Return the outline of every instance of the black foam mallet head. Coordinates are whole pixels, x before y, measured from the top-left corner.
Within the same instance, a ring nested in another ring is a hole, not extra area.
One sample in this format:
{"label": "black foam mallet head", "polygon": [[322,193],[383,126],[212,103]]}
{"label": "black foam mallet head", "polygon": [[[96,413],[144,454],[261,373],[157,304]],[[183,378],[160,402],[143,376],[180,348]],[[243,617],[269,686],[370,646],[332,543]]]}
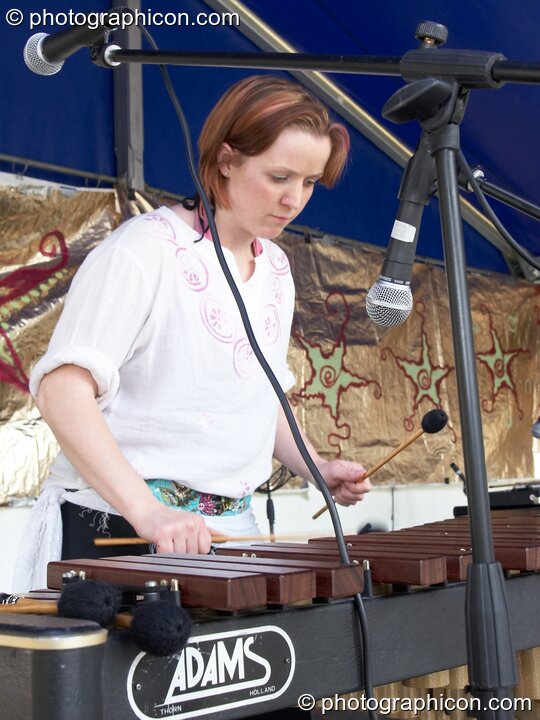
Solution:
{"label": "black foam mallet head", "polygon": [[67,584],[63,587],[58,605],[58,612],[60,616],[71,618],[84,619],[96,622],[103,627],[108,626],[113,620],[118,611],[121,600],[121,594],[118,588],[110,583],[94,580],[77,580]]}
{"label": "black foam mallet head", "polygon": [[142,650],[152,655],[161,656],[173,655],[181,651],[187,642],[191,632],[191,619],[186,610],[167,600],[157,600],[149,602],[143,602],[134,609],[131,630],[132,637],[136,645]]}
{"label": "black foam mallet head", "polygon": [[448,421],[448,416],[443,410],[435,409],[426,413],[422,419],[421,425],[424,432],[432,434],[438,432],[444,428]]}

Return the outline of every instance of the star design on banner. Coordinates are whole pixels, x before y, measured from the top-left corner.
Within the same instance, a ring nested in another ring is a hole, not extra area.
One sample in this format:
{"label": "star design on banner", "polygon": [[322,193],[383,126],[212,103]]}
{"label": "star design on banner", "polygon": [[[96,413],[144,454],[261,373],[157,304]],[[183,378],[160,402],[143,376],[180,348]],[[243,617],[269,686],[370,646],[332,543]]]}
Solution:
{"label": "star design on banner", "polygon": [[440,387],[442,382],[453,370],[455,366],[447,365],[437,365],[432,362],[431,355],[431,350],[427,334],[424,329],[425,319],[423,314],[424,308],[423,303],[419,302],[415,306],[415,311],[421,316],[421,345],[419,357],[415,358],[397,356],[390,348],[383,348],[381,352],[381,360],[386,360],[388,355],[392,356],[397,366],[405,376],[413,384],[414,392],[413,404],[411,415],[404,420],[404,426],[407,431],[411,431],[414,426],[414,417],[421,402],[426,399],[437,408],[441,408]]}
{"label": "star design on banner", "polygon": [[512,363],[519,354],[529,354],[528,350],[520,348],[511,350],[504,348],[493,323],[492,315],[486,306],[481,306],[481,311],[489,316],[489,330],[491,338],[491,347],[487,352],[477,353],[477,358],[488,370],[492,385],[491,398],[482,398],[482,408],[489,413],[493,412],[497,397],[504,388],[508,389],[515,399],[520,419],[523,418],[523,412],[520,406],[518,394],[512,370]]}
{"label": "star design on banner", "polygon": [[361,388],[373,386],[375,398],[379,399],[383,393],[378,382],[358,375],[347,368],[345,361],[347,347],[345,330],[350,317],[350,310],[343,294],[335,292],[328,295],[324,302],[328,317],[340,313],[342,318],[337,337],[329,350],[323,350],[321,344],[312,341],[294,331],[293,336],[298,345],[305,350],[310,371],[310,376],[299,390],[292,395],[291,402],[296,405],[300,399],[318,399],[329,412],[340,432],[330,434],[328,438],[329,444],[338,449],[338,457],[341,450],[338,441],[348,439],[351,433],[350,424],[341,421],[340,403],[344,394],[352,388]]}

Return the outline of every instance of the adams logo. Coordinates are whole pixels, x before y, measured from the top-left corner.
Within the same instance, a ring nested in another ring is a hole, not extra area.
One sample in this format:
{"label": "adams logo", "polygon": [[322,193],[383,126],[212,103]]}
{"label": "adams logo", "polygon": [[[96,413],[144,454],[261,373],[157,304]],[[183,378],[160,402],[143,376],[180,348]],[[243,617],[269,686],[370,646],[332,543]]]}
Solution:
{"label": "adams logo", "polygon": [[280,696],[286,691],[294,675],[295,665],[295,651],[290,637],[279,627],[269,625],[249,629],[192,637],[180,654],[171,658],[155,657],[140,652],[133,661],[127,677],[127,694],[132,711],[142,720],[154,720],[158,718],[183,719],[212,714],[217,711],[267,701]]}

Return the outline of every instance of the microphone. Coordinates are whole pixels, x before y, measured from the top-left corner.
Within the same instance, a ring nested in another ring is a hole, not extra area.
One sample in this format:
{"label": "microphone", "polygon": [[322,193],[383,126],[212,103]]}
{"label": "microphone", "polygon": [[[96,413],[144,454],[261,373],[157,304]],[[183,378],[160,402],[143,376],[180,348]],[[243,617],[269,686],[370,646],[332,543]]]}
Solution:
{"label": "microphone", "polygon": [[44,33],[38,33],[30,37],[24,48],[24,61],[29,69],[39,75],[52,75],[56,73],[62,68],[64,60],[82,48],[105,43],[109,32],[123,25],[123,17],[127,12],[131,17],[132,11],[128,8],[117,8],[113,11],[100,13],[98,28],[94,22],[70,28],[51,35]]}
{"label": "microphone", "polygon": [[421,137],[417,149],[407,164],[401,184],[398,196],[400,203],[395,221],[391,232],[390,241],[379,279],[371,286],[366,298],[366,307],[368,315],[376,324],[388,327],[394,327],[403,323],[409,315],[414,305],[410,288],[412,269],[423,211],[435,189],[435,164],[427,145],[427,137],[425,133]]}
{"label": "microphone", "polygon": [[540,439],[540,416],[532,426],[531,431],[534,438],[539,439]]}

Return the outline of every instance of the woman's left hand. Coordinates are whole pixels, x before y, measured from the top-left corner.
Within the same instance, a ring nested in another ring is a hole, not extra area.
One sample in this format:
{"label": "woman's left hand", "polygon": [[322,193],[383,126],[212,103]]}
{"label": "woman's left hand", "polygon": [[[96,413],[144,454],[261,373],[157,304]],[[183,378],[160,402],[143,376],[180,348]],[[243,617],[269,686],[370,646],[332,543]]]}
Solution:
{"label": "woman's left hand", "polygon": [[333,459],[319,464],[319,470],[324,479],[336,502],[341,505],[348,506],[364,499],[366,493],[368,493],[372,487],[369,479],[363,480],[366,470],[362,465],[356,462],[336,459]]}

